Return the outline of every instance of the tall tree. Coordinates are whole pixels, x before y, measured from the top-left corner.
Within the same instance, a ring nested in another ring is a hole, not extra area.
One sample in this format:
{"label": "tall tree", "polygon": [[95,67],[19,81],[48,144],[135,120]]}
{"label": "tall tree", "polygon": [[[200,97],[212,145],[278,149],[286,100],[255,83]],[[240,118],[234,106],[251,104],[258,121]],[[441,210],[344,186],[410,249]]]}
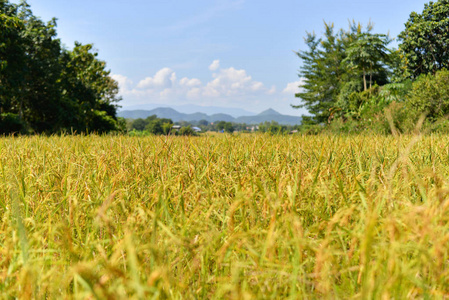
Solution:
{"label": "tall tree", "polygon": [[315,33],[307,33],[305,42],[309,49],[308,51],[300,51],[296,53],[303,62],[299,76],[305,80],[302,86],[302,91],[295,96],[301,98],[303,103],[299,105],[293,105],[294,108],[299,108],[306,107],[308,111],[314,115],[314,121],[319,123],[327,121],[331,113],[330,111],[336,100],[342,84],[346,68],[341,62],[345,57],[344,53],[345,43],[347,37],[345,32],[341,30],[336,33],[334,31],[334,25],[325,23],[325,29],[324,38],[317,38]]}
{"label": "tall tree", "polygon": [[16,99],[23,85],[23,72],[25,69],[25,59],[24,42],[22,37],[22,33],[25,27],[24,22],[18,16],[18,12],[19,6],[15,4],[11,4],[6,1],[0,1],[0,112],[2,113],[9,112],[14,109],[14,99]]}
{"label": "tall tree", "polygon": [[56,38],[56,20],[54,19],[46,23],[33,15],[27,4],[23,2],[18,16],[23,20],[25,27],[21,34],[23,41],[23,49],[26,57],[25,62],[25,70],[21,71],[24,82],[18,101],[19,115],[27,121],[32,129],[37,132],[53,132],[58,130],[61,124],[60,116],[61,112],[60,105],[60,87],[59,80],[62,67],[60,63],[61,45],[60,40]]}
{"label": "tall tree", "polygon": [[414,12],[411,13],[408,21],[406,22],[404,31],[400,33],[399,38],[401,42],[400,47],[404,54],[405,63],[409,72],[408,77],[415,78],[421,74],[425,74],[429,73],[434,74],[439,70],[445,68],[449,68],[449,0],[440,0],[436,2],[430,2],[424,6],[424,10],[421,14]]}
{"label": "tall tree", "polygon": [[6,0],[0,0],[0,121],[1,133],[9,132],[3,128],[14,128],[10,131],[16,131],[21,126],[29,131],[50,133],[65,130],[74,130],[78,132],[93,131],[103,132],[117,129],[118,124],[116,116],[116,103],[121,100],[118,96],[118,84],[111,78],[110,73],[106,68],[106,63],[98,59],[98,55],[91,44],[83,45],[76,43],[73,50],[62,49],[60,40],[56,38],[56,20],[45,23],[34,15],[26,1],[22,1],[18,4],[13,4]]}
{"label": "tall tree", "polygon": [[304,79],[304,83],[301,87],[303,91],[295,95],[303,100],[301,105],[291,105],[296,108],[305,107],[313,116],[313,121],[317,123],[327,122],[333,115],[336,110],[344,109],[344,98],[354,92],[360,92],[362,84],[367,90],[367,75],[371,82],[375,81],[383,84],[387,82],[387,73],[385,65],[387,58],[387,51],[386,46],[389,41],[386,36],[378,34],[370,34],[374,26],[369,22],[364,32],[362,25],[353,21],[346,31],[342,29],[335,33],[333,25],[325,23],[324,38],[317,38],[314,33],[307,33],[305,40],[308,50],[296,52],[303,64],[300,70],[299,76]]}
{"label": "tall tree", "polygon": [[106,62],[97,59],[98,53],[93,51],[93,44],[82,45],[76,41],[73,51],[65,50],[61,57],[61,63],[63,67],[61,76],[62,94],[62,99],[65,117],[64,128],[83,132],[86,131],[109,131],[115,129],[116,113],[116,103],[122,99],[117,97],[118,91],[118,84],[110,76],[110,71],[106,70]]}
{"label": "tall tree", "polygon": [[439,120],[449,113],[449,71],[447,70],[436,71],[435,75],[431,74],[422,75],[414,82],[407,97],[407,105],[416,110],[419,114],[426,113],[428,119],[432,122]]}
{"label": "tall tree", "polygon": [[356,40],[346,49],[346,57],[342,62],[349,62],[350,65],[362,72],[364,87],[365,92],[367,89],[367,76],[369,76],[369,87],[372,88],[373,78],[373,74],[378,73],[384,73],[389,59],[389,50],[386,46],[391,42],[387,35],[381,34],[362,33],[358,35]]}

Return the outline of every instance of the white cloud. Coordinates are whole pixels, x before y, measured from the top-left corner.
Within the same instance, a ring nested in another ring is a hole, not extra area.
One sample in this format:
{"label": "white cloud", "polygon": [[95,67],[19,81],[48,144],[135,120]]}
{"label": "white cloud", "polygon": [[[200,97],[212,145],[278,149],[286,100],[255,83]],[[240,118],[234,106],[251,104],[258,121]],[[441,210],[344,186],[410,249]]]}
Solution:
{"label": "white cloud", "polygon": [[153,76],[155,77],[148,77],[142,80],[138,83],[137,88],[143,89],[148,88],[166,88],[171,87],[173,83],[176,79],[176,74],[169,68],[164,68],[160,70]]}
{"label": "white cloud", "polygon": [[118,84],[121,91],[128,90],[132,88],[133,82],[125,76],[118,74],[112,74],[111,76]]}
{"label": "white cloud", "polygon": [[202,95],[208,97],[219,97],[221,93],[214,88],[213,87],[208,85],[208,86],[205,87],[202,92]]}
{"label": "white cloud", "polygon": [[190,89],[187,93],[187,98],[192,99],[196,99],[200,96],[201,92],[201,89],[197,87]]}
{"label": "white cloud", "polygon": [[[169,68],[164,68],[158,71],[154,75],[141,80],[134,89],[128,88],[121,92],[131,94],[140,97],[145,97],[157,95],[165,99],[170,97],[177,98],[187,97],[189,98],[202,96],[214,98],[220,97],[245,96],[260,93],[264,93],[268,94],[273,93],[273,88],[269,91],[261,82],[253,80],[251,76],[243,69],[237,69],[230,67],[231,68],[218,69],[212,75],[212,79],[204,85],[199,78],[190,78],[184,77],[178,80],[174,71]],[[118,75],[117,78],[120,82],[129,83],[124,76]],[[219,60],[216,60],[211,66],[214,68],[219,68]]]}
{"label": "white cloud", "polygon": [[251,85],[251,90],[255,91],[259,91],[259,90],[263,89],[264,86],[263,85],[261,82],[253,82]]}
{"label": "white cloud", "polygon": [[209,70],[214,71],[216,71],[220,66],[220,61],[218,60],[214,60],[210,66],[209,65]]}
{"label": "white cloud", "polygon": [[273,85],[270,90],[267,91],[267,94],[272,95],[276,93],[276,87]]}
{"label": "white cloud", "polygon": [[302,90],[301,86],[304,84],[304,80],[302,77],[299,81],[288,83],[286,87],[283,91],[284,94],[289,94],[293,95],[302,91]]}
{"label": "white cloud", "polygon": [[176,73],[173,72],[170,77],[170,80],[172,85],[175,84],[177,78],[176,77]]}
{"label": "white cloud", "polygon": [[196,78],[190,79],[186,77],[184,77],[179,81],[180,85],[190,87],[200,86],[202,84],[200,80]]}
{"label": "white cloud", "polygon": [[225,68],[220,67],[219,60],[215,60],[208,68],[213,71],[210,79],[204,82],[197,78],[182,77],[178,80],[176,72],[169,68],[163,68],[135,84],[125,76],[117,74],[112,76],[120,85],[120,94],[125,100],[120,104],[124,107],[135,105],[143,105],[147,103],[156,103],[168,105],[180,105],[185,104],[208,105],[228,107],[238,107],[258,112],[271,107],[283,113],[295,114],[299,112],[291,109],[290,104],[296,104],[297,100],[292,99],[294,94],[300,91],[299,86],[305,81],[301,80],[289,83],[283,90],[278,91],[276,86],[267,87],[263,83],[252,78],[245,69],[237,69],[233,67]]}
{"label": "white cloud", "polygon": [[204,91],[204,95],[207,96],[217,97],[222,96],[231,96],[244,95],[248,94],[252,92],[259,92],[265,90],[263,83],[253,80],[252,77],[247,74],[245,70],[238,70],[233,67],[225,69],[220,69],[218,73],[213,73],[213,80],[207,83]]}
{"label": "white cloud", "polygon": [[167,99],[173,95],[174,91],[172,89],[168,88],[167,88],[163,90],[158,94],[160,95],[162,99]]}

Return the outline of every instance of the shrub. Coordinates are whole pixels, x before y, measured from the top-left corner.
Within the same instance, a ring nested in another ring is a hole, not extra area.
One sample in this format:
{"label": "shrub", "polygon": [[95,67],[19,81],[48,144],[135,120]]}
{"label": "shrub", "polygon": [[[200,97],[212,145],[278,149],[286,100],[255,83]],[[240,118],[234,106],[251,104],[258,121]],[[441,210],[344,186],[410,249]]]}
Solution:
{"label": "shrub", "polygon": [[1,114],[0,115],[0,134],[26,133],[26,124],[21,120],[17,114],[9,113],[3,113]]}
{"label": "shrub", "polygon": [[132,122],[131,128],[135,130],[141,131],[145,129],[145,126],[148,124],[142,118],[138,118]]}
{"label": "shrub", "polygon": [[191,136],[195,135],[195,133],[193,129],[189,126],[185,127],[183,127],[179,130],[178,134],[180,135],[187,136]]}
{"label": "shrub", "polygon": [[429,74],[420,76],[413,84],[410,93],[407,98],[408,105],[419,114],[426,113],[429,121],[434,122],[448,114],[449,114],[449,70],[442,70],[433,75]]}
{"label": "shrub", "polygon": [[91,124],[91,129],[95,131],[95,132],[102,133],[119,130],[117,121],[111,116],[109,115],[104,111],[99,111],[95,110],[93,113],[93,116]]}

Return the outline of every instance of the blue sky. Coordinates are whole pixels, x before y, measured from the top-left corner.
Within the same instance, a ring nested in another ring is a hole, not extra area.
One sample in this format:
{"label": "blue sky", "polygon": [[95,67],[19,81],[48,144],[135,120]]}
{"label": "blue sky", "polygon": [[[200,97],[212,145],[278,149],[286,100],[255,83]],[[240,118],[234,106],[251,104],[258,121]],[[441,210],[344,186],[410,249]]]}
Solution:
{"label": "blue sky", "polygon": [[285,114],[300,115],[306,111],[291,108],[289,104],[299,104],[299,99],[293,97],[299,83],[298,71],[302,63],[293,51],[305,50],[303,39],[306,31],[314,31],[320,35],[323,31],[323,21],[334,23],[336,28],[348,28],[348,19],[366,24],[371,20],[375,25],[374,31],[378,33],[389,33],[392,38],[402,31],[410,13],[414,11],[421,12],[426,0],[307,0],[188,0],[79,0],[75,1],[59,0],[29,0],[33,13],[45,20],[58,17],[58,35],[69,49],[75,41],[94,43],[101,59],[105,60],[115,79],[120,82],[123,109],[149,104],[178,105],[192,104],[206,106],[236,107],[256,112],[271,108]]}

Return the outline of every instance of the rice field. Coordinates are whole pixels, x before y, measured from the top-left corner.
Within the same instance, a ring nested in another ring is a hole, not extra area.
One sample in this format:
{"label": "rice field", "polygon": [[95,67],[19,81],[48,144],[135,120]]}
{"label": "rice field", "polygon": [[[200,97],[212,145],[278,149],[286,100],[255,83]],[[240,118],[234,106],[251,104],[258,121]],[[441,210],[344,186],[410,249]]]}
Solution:
{"label": "rice field", "polygon": [[56,136],[8,137],[0,138],[0,292],[3,299],[280,299],[348,298],[355,299],[423,298],[446,299],[449,295],[449,135],[361,136],[275,136],[255,135],[225,135],[194,137]]}

